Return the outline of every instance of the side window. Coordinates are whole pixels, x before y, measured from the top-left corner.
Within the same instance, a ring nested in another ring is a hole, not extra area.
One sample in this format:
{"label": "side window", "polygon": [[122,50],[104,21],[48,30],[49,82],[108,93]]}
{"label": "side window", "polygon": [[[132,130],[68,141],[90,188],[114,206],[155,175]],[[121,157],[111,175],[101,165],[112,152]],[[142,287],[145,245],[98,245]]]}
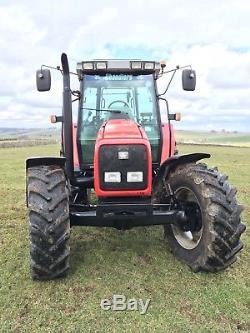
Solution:
{"label": "side window", "polygon": [[149,124],[150,125],[156,125],[157,123],[157,119],[156,114],[155,105],[153,102],[151,87],[143,86],[145,87],[138,87],[137,90],[138,110],[139,122],[143,125]]}
{"label": "side window", "polygon": [[87,87],[84,91],[84,98],[82,106],[83,110],[82,109],[83,121],[84,124],[88,124],[92,122],[93,120],[93,118],[96,114],[97,113],[93,110],[88,110],[88,108],[91,109],[95,109],[97,108],[96,104],[97,100],[97,88],[89,87]]}
{"label": "side window", "polygon": [[162,123],[168,123],[168,116],[167,111],[166,102],[162,100],[160,100],[159,103],[160,111],[161,119]]}

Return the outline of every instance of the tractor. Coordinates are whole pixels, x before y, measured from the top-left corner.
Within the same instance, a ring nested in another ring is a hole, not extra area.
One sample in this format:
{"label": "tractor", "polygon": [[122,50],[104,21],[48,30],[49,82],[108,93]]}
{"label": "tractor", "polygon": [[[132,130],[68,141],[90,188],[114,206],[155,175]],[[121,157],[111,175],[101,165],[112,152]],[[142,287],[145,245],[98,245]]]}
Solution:
{"label": "tractor", "polygon": [[[227,176],[199,161],[210,156],[206,153],[195,153],[179,155],[177,150],[172,121],[180,118],[180,113],[170,113],[167,101],[164,97],[177,71],[182,70],[182,86],[185,91],[194,91],[196,84],[196,73],[189,65],[167,70],[165,62],[134,60],[104,59],[78,62],[76,73],[70,72],[67,56],[64,52],[61,56],[61,66],[55,67],[43,65],[36,73],[37,91],[49,91],[51,87],[51,67],[61,72],[63,80],[63,101],[62,114],[51,116],[51,123],[61,122],[61,144],[60,155],[53,157],[35,157],[26,159],[26,198],[29,215],[31,275],[34,279],[48,280],[66,276],[69,269],[70,248],[69,243],[71,226],[113,227],[125,231],[133,227],[163,225],[164,236],[172,253],[194,271],[215,272],[223,270],[236,261],[236,254],[244,247],[240,238],[245,229],[240,217],[243,207],[236,202],[236,189],[229,185]],[[167,74],[171,76],[164,92],[160,94],[157,88],[157,80]],[[70,75],[77,75],[80,83],[80,90],[72,91],[70,85]],[[72,104],[75,100],[79,102],[77,122],[73,121]]]}

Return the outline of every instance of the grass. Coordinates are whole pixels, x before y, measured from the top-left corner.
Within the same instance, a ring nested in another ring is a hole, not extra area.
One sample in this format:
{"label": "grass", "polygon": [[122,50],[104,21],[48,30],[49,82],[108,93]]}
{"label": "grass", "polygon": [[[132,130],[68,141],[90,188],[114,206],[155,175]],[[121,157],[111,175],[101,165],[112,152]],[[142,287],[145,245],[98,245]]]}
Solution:
{"label": "grass", "polygon": [[236,132],[216,132],[214,131],[210,132],[188,131],[180,130],[175,132],[177,141],[181,143],[196,143],[211,144],[228,145],[246,147],[250,147],[250,134],[248,133]]}
{"label": "grass", "polygon": [[[0,332],[137,332],[250,332],[250,239],[249,228],[242,236],[245,246],[236,264],[222,273],[214,274],[192,273],[189,268],[174,258],[163,240],[162,227],[142,228],[124,232],[108,229],[74,227],[71,236],[71,268],[69,276],[65,279],[49,282],[33,282],[29,274],[29,246],[27,220],[25,205],[25,172],[24,161],[27,156],[44,155],[52,155],[59,150],[56,145],[47,146],[0,149],[0,195],[1,199],[0,222]],[[179,146],[180,153],[195,151],[206,151],[212,153],[212,158],[207,161],[210,165],[217,165],[221,171],[229,174],[231,183],[238,187],[238,200],[245,205],[244,222],[250,227],[250,148],[187,146]],[[116,312],[99,310],[101,298],[111,298],[113,294],[123,294],[130,298],[152,298],[147,314],[143,316],[136,312]]]}

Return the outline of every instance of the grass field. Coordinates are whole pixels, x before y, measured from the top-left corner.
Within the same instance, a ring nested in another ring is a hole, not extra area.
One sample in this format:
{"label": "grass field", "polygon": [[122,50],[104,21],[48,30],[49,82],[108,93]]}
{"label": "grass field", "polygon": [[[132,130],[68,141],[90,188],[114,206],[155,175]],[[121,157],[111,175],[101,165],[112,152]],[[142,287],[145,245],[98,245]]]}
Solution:
{"label": "grass field", "polygon": [[[242,332],[250,332],[250,198],[250,148],[179,146],[179,152],[184,153],[194,151],[209,152],[214,156],[208,161],[209,165],[217,165],[221,171],[229,174],[231,183],[238,187],[238,200],[246,206],[243,216],[248,228],[242,237],[245,245],[236,264],[224,272],[215,274],[192,273],[189,268],[175,259],[164,242],[161,227],[141,228],[124,232],[115,230],[91,228],[74,228],[71,235],[71,270],[67,279],[50,282],[35,282],[30,279],[29,270],[29,245],[27,220],[25,206],[25,178],[24,159],[29,156],[52,154],[57,151],[57,145],[49,146],[0,149],[0,195],[1,199],[0,222],[0,332],[142,332]],[[137,312],[116,312],[99,310],[101,298],[111,298],[113,294],[123,294],[130,298],[150,298],[151,302],[146,315],[141,315]]]}
{"label": "grass field", "polygon": [[211,144],[228,145],[244,147],[250,147],[250,134],[248,133],[236,132],[216,132],[214,131],[210,132],[188,131],[180,130],[175,132],[177,142],[182,143],[196,143]]}

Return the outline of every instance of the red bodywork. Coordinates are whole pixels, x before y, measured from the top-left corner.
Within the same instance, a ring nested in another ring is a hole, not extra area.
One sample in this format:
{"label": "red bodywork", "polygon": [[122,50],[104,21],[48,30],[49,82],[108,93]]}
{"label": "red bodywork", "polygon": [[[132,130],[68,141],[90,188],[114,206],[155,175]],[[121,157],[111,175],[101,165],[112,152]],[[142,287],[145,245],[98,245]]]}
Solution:
{"label": "red bodywork", "polygon": [[[118,119],[116,120],[110,120],[101,127],[98,133],[95,147],[94,160],[94,185],[95,191],[97,196],[102,197],[121,197],[150,196],[152,187],[152,164],[151,149],[150,144],[145,133],[141,127],[131,120]],[[113,145],[126,144],[130,145],[143,144],[146,148],[147,153],[148,171],[147,187],[142,190],[102,190],[100,185],[99,172],[99,150],[102,145],[109,145]]]}
{"label": "red bodywork", "polygon": [[162,143],[163,141],[162,147],[161,160],[161,164],[167,159],[171,156],[173,156],[175,151],[175,143],[174,131],[173,126],[165,123],[166,124],[162,124]]}
{"label": "red bodywork", "polygon": [[[97,136],[94,157],[94,185],[97,196],[103,197],[140,196],[150,196],[152,188],[152,161],[150,144],[144,130],[131,120],[118,119],[116,120],[110,120],[101,126]],[[148,185],[146,189],[142,190],[104,191],[100,188],[98,161],[100,145],[106,145],[107,144],[142,144],[146,146],[148,157]],[[174,155],[175,147],[175,140],[173,126],[168,124],[162,124],[162,141],[161,164],[170,157]],[[79,161],[77,149],[77,139],[76,135],[77,131],[77,125],[73,124],[73,142],[74,164],[75,170],[79,168]]]}

